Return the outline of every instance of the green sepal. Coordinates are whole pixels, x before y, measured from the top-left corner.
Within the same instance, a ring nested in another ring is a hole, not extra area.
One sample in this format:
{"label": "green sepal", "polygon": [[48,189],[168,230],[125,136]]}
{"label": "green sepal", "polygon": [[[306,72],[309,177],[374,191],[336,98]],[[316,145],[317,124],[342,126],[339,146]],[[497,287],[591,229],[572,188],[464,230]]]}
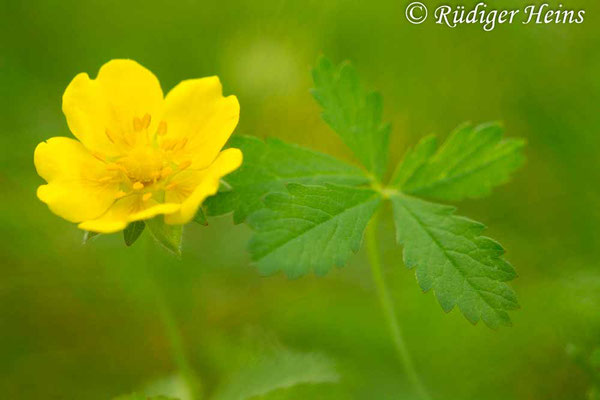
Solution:
{"label": "green sepal", "polygon": [[88,231],[84,231],[82,242],[83,244],[87,244],[90,240],[99,235],[101,234],[97,232]]}
{"label": "green sepal", "polygon": [[208,222],[206,214],[203,208],[201,208],[203,207],[199,208],[196,214],[193,219],[193,221],[201,225],[206,226],[208,225]]}
{"label": "green sepal", "polygon": [[150,232],[155,240],[167,250],[173,253],[179,257],[181,256],[182,242],[182,237],[183,225],[171,225],[164,223],[164,216],[158,216],[145,222],[148,227]]}
{"label": "green sepal", "polygon": [[134,244],[145,229],[145,225],[144,221],[134,221],[127,226],[123,231],[123,235],[126,246],[130,246]]}

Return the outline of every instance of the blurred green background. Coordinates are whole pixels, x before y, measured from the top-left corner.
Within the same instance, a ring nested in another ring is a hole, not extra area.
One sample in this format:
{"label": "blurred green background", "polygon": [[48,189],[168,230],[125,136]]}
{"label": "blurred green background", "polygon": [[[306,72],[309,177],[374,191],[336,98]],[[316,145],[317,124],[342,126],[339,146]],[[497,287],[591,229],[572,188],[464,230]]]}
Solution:
{"label": "blurred green background", "polygon": [[[411,26],[404,18],[405,0],[341,1],[121,1],[110,0],[4,1],[0,14],[0,185],[0,392],[5,399],[108,399],[177,372],[145,275],[147,251],[143,240],[126,249],[120,235],[102,236],[83,246],[79,229],[50,213],[34,194],[41,181],[33,166],[33,150],[39,141],[69,133],[61,108],[61,94],[73,76],[84,71],[94,77],[101,64],[113,58],[132,58],[155,72],[166,92],[180,80],[218,74],[227,93],[239,96],[242,117],[236,133],[278,137],[352,160],[351,154],[319,118],[319,110],[309,94],[311,66],[321,52],[336,61],[352,59],[367,86],[383,92],[386,118],[393,123],[391,163],[399,160],[407,147],[429,132],[445,135],[462,121],[502,120],[509,136],[526,137],[528,162],[512,181],[485,199],[459,203],[459,213],[489,225],[487,234],[503,243],[520,276],[513,284],[523,308],[513,313],[514,327],[493,331],[483,325],[473,326],[456,310],[445,315],[431,293],[423,294],[401,260],[401,250],[395,243],[388,209],[380,233],[386,273],[409,346],[422,379],[435,399],[584,399],[594,379],[566,354],[571,343],[586,357],[600,342],[600,248],[599,244],[600,122],[600,2],[564,0],[564,7],[587,10],[582,25],[504,25],[489,33],[474,25],[451,29],[428,22]],[[183,261],[159,253],[152,257],[163,288],[183,334],[187,351],[207,393],[215,391],[231,370],[244,363],[260,342],[276,342],[294,350],[323,353],[335,361],[341,377],[339,385],[323,385],[321,392],[349,399],[413,399],[414,394],[393,351],[362,250],[348,265],[321,278],[260,277],[244,252],[249,230],[225,217],[211,220],[208,227],[192,224],[185,229]],[[523,7],[528,1],[488,1],[490,7]]]}

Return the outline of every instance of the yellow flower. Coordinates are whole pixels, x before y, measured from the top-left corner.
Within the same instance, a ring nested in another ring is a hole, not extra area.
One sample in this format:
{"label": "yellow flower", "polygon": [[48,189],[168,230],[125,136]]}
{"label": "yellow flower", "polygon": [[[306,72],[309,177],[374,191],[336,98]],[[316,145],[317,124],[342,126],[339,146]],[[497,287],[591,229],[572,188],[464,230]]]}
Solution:
{"label": "yellow flower", "polygon": [[166,224],[185,224],[193,218],[204,199],[217,192],[220,178],[240,167],[242,160],[242,151],[233,148],[221,151],[237,124],[239,117],[239,105],[236,96],[223,97],[219,77],[186,80],[174,87],[164,98],[159,82],[153,73],[132,60],[113,60],[102,66],[96,79],[92,80],[86,73],[77,74],[65,90],[62,107],[70,130],[78,140],[65,137],[55,137],[39,144],[35,150],[34,161],[38,174],[49,183],[38,188],[37,195],[54,213],[86,230],[105,233],[115,232],[123,229],[132,221],[148,219],[163,213]]}

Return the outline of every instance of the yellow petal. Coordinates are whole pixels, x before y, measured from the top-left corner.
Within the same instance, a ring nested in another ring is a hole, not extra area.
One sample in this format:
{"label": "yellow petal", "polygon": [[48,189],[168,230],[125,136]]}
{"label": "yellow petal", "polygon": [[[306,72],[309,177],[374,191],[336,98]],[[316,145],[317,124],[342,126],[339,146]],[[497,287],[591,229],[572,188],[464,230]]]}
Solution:
{"label": "yellow petal", "polygon": [[169,92],[165,99],[165,107],[163,119],[166,123],[167,131],[161,139],[165,147],[174,148],[178,161],[191,160],[193,169],[203,169],[208,167],[215,159],[237,125],[239,118],[239,104],[235,96],[223,97],[221,84],[218,77],[214,76],[200,79],[187,80],[180,83]]}
{"label": "yellow petal", "polygon": [[88,149],[110,156],[118,155],[124,148],[135,143],[143,132],[136,132],[134,128],[134,120],[146,122],[150,118],[150,131],[159,124],[163,101],[163,94],[158,80],[151,72],[133,60],[112,60],[102,66],[95,80],[91,80],[86,73],[80,73],[69,84],[63,96],[63,110],[71,131]]}
{"label": "yellow petal", "polygon": [[182,206],[180,204],[168,203],[159,203],[153,200],[144,201],[141,195],[136,194],[125,197],[119,200],[100,217],[92,220],[85,221],[79,224],[79,228],[90,231],[104,233],[113,233],[124,229],[130,222],[148,219],[160,214],[167,214],[175,212]]}
{"label": "yellow petal", "polygon": [[203,201],[209,196],[214,195],[218,189],[220,179],[238,168],[242,162],[242,153],[239,149],[231,148],[221,152],[216,159],[208,168],[199,171],[195,170],[184,171],[180,174],[175,176],[172,181],[175,186],[169,191],[167,191],[165,197],[167,202],[181,202],[181,207],[177,212],[165,215],[165,222],[169,224],[184,224],[190,221],[194,217]]}
{"label": "yellow petal", "polygon": [[46,180],[49,184],[40,186],[37,191],[38,198],[49,206],[54,213],[71,222],[79,222],[87,219],[96,218],[107,210],[113,202],[120,188],[116,182],[105,178],[110,177],[111,172],[107,170],[105,163],[96,158],[78,141],[64,137],[55,137],[41,143],[36,148],[34,154],[34,163],[39,175]]}

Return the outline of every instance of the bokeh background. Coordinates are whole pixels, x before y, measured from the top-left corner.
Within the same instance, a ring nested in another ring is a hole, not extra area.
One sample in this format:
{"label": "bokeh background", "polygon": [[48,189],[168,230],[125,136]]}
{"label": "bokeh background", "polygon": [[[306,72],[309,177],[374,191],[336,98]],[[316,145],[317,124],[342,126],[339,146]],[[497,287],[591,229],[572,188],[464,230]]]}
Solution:
{"label": "bokeh background", "polygon": [[[563,0],[564,7],[587,10],[582,25],[507,25],[486,33],[477,25],[452,29],[434,24],[411,25],[404,19],[405,0],[208,1],[32,0],[24,2],[4,0],[0,14],[0,348],[0,394],[7,399],[108,399],[177,373],[167,338],[146,280],[147,251],[144,237],[130,249],[124,246],[120,235],[101,236],[84,246],[79,229],[50,213],[34,194],[42,180],[36,175],[32,160],[36,144],[52,136],[70,135],[61,110],[61,94],[74,75],[85,70],[93,77],[103,63],[113,58],[133,58],[157,73],[165,92],[183,79],[219,74],[226,93],[239,96],[242,118],[236,133],[277,137],[352,160],[350,152],[319,118],[319,110],[310,95],[310,68],[319,54],[353,61],[366,85],[383,93],[386,119],[393,123],[391,164],[398,161],[407,147],[429,132],[445,136],[462,121],[503,120],[508,135],[527,138],[527,163],[510,184],[500,187],[487,199],[458,203],[459,213],[489,225],[488,234],[501,242],[520,276],[513,284],[523,308],[513,313],[514,327],[493,331],[482,325],[472,326],[457,310],[445,315],[431,293],[423,294],[401,260],[401,250],[395,243],[388,209],[380,233],[386,276],[419,374],[436,400],[495,399],[584,399],[596,379],[584,361],[600,343],[600,190],[600,112],[600,2]],[[208,227],[192,224],[186,228],[182,261],[158,252],[153,258],[163,291],[180,327],[189,356],[207,394],[216,391],[230,373],[267,342],[302,352],[319,352],[335,360],[341,379],[337,385],[323,385],[317,393],[351,399],[411,399],[415,396],[394,353],[378,304],[364,252],[359,252],[348,265],[321,278],[260,277],[250,263],[244,246],[251,233],[245,225],[233,226],[230,216],[212,219]],[[490,7],[523,7],[528,1],[488,1]],[[566,349],[575,347],[581,356],[575,361]]]}

